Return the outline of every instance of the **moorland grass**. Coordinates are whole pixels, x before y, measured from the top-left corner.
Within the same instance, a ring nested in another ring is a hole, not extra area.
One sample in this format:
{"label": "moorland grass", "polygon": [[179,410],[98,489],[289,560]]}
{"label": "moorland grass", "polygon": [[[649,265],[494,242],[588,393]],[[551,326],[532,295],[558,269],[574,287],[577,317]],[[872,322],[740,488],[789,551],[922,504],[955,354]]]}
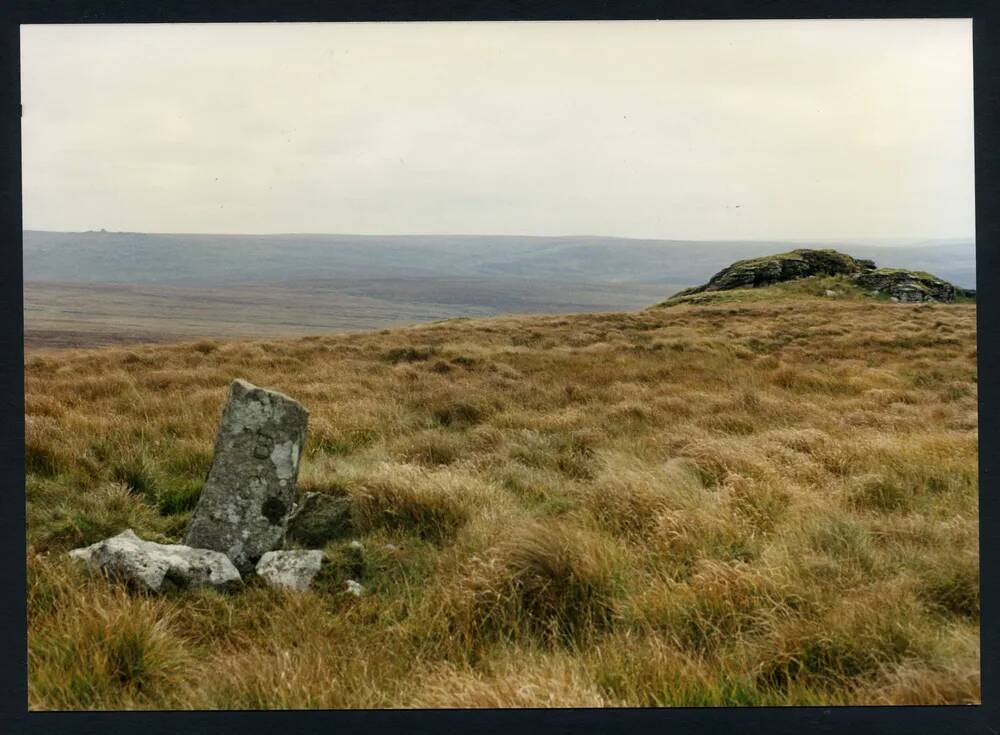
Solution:
{"label": "moorland grass", "polygon": [[[834,283],[819,279],[798,290],[676,305],[633,313],[450,320],[412,328],[261,342],[226,341],[28,354],[25,377],[28,532],[29,696],[32,709],[150,708],[427,707],[963,703],[979,701],[976,357],[974,305],[904,305],[824,292]],[[302,489],[349,496],[360,550],[343,540],[327,545],[332,566],[312,591],[299,595],[276,592],[253,580],[235,594],[179,591],[157,598],[127,592],[73,565],[64,552],[130,528],[147,539],[179,542],[211,460],[212,441],[229,382],[238,376],[301,399],[312,415],[300,478]],[[346,591],[346,578],[365,585],[360,599]]]}

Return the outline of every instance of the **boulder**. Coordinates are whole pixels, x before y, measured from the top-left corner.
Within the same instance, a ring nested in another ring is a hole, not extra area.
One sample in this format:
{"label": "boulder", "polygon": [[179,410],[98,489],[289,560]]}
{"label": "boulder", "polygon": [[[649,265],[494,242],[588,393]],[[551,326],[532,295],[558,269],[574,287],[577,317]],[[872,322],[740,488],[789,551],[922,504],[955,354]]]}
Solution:
{"label": "boulder", "polygon": [[880,268],[858,275],[857,282],[861,286],[902,302],[918,302],[925,301],[954,302],[957,291],[955,286],[929,273],[896,268]]}
{"label": "boulder", "polygon": [[222,551],[242,573],[251,571],[262,554],[283,544],[288,516],[295,498],[300,453],[305,440],[308,413],[302,405],[286,395],[257,387],[243,380],[236,380],[232,383],[215,442],[213,464],[187,529],[185,543],[191,546]]}
{"label": "boulder", "polygon": [[256,569],[257,573],[269,586],[301,592],[306,591],[324,564],[324,553],[319,550],[286,550],[282,551],[270,551],[263,554],[257,564]]}
{"label": "boulder", "polygon": [[110,576],[119,578],[138,588],[154,592],[175,588],[210,587],[221,589],[231,589],[241,584],[241,576],[231,561],[221,552],[180,545],[168,545],[142,540],[129,528],[120,534],[87,547],[69,551],[70,556],[85,563],[91,568],[104,571]]}
{"label": "boulder", "polygon": [[307,546],[316,547],[324,545],[327,541],[351,535],[352,529],[350,510],[350,501],[348,497],[323,493],[309,492],[304,494],[288,518],[287,539]]}

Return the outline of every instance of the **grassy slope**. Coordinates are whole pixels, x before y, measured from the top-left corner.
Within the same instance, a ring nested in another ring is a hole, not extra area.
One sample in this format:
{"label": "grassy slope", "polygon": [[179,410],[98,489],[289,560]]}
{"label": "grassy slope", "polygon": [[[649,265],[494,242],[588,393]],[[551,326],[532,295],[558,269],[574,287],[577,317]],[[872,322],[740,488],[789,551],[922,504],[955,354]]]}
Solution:
{"label": "grassy slope", "polygon": [[[400,330],[261,342],[217,342],[29,356],[26,367],[30,694],[32,708],[520,706],[903,703],[968,702],[979,699],[975,306],[897,305],[846,296],[831,299],[784,292],[780,299],[660,307],[639,313],[457,320]],[[64,551],[130,527],[149,539],[178,540],[210,461],[213,433],[229,381],[237,376],[293,394],[312,412],[301,479],[303,489],[350,493],[363,552],[331,542],[336,564],[318,590],[296,597],[251,584],[238,594],[180,593],[160,598],[130,595],[68,564]],[[356,599],[343,590],[346,578],[360,579],[369,593]]]}
{"label": "grassy slope", "polygon": [[506,278],[449,278],[305,280],[248,284],[221,283],[193,285],[138,283],[133,284],[25,282],[25,342],[30,349],[53,347],[92,347],[138,343],[255,336],[259,338],[292,337],[326,332],[384,328],[459,316],[478,317],[506,313],[568,313],[638,309],[681,287],[666,284],[650,285],[600,283],[531,281]]}

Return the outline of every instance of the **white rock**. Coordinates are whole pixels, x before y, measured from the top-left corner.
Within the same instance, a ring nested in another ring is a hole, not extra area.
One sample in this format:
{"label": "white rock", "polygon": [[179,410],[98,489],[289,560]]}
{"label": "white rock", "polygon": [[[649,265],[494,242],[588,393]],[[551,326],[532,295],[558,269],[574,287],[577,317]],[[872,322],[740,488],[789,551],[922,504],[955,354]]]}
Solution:
{"label": "white rock", "polygon": [[352,540],[349,544],[350,548],[359,550],[363,550],[363,545],[360,541],[356,540]]}
{"label": "white rock", "polygon": [[69,551],[70,556],[108,574],[150,591],[159,592],[169,588],[208,587],[227,589],[239,585],[242,581],[239,572],[229,559],[221,552],[178,545],[165,545],[141,539],[129,528],[120,534],[87,547]]}
{"label": "white rock", "polygon": [[364,592],[364,588],[361,584],[354,580],[347,580],[346,583],[347,591],[352,594],[358,597],[362,596]]}
{"label": "white rock", "polygon": [[837,296],[839,292],[838,292],[834,290],[826,289],[825,291],[825,295],[829,297]]}
{"label": "white rock", "polygon": [[280,550],[263,553],[256,567],[257,574],[270,586],[302,592],[308,588],[320,570],[324,561],[324,553],[320,550]]}

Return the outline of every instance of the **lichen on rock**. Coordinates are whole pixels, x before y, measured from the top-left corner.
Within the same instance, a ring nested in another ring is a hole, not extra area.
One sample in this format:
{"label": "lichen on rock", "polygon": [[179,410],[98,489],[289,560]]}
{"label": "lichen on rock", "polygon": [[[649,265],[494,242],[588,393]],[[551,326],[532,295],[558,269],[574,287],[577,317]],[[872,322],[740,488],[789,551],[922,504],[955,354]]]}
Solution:
{"label": "lichen on rock", "polygon": [[185,544],[224,552],[242,573],[250,572],[262,554],[283,544],[288,516],[294,502],[301,449],[305,440],[308,412],[295,400],[281,393],[257,387],[243,380],[236,380],[232,383],[216,439],[212,466],[185,535]]}
{"label": "lichen on rock", "polygon": [[306,591],[322,567],[325,560],[322,550],[280,550],[263,553],[256,567],[257,574],[268,586],[301,592]]}
{"label": "lichen on rock", "polygon": [[90,546],[69,552],[71,557],[107,574],[123,580],[134,587],[153,592],[160,592],[173,588],[211,587],[226,590],[239,586],[242,580],[236,568],[228,558],[220,552],[174,544],[161,544],[141,539],[129,528],[118,535],[98,542]]}

